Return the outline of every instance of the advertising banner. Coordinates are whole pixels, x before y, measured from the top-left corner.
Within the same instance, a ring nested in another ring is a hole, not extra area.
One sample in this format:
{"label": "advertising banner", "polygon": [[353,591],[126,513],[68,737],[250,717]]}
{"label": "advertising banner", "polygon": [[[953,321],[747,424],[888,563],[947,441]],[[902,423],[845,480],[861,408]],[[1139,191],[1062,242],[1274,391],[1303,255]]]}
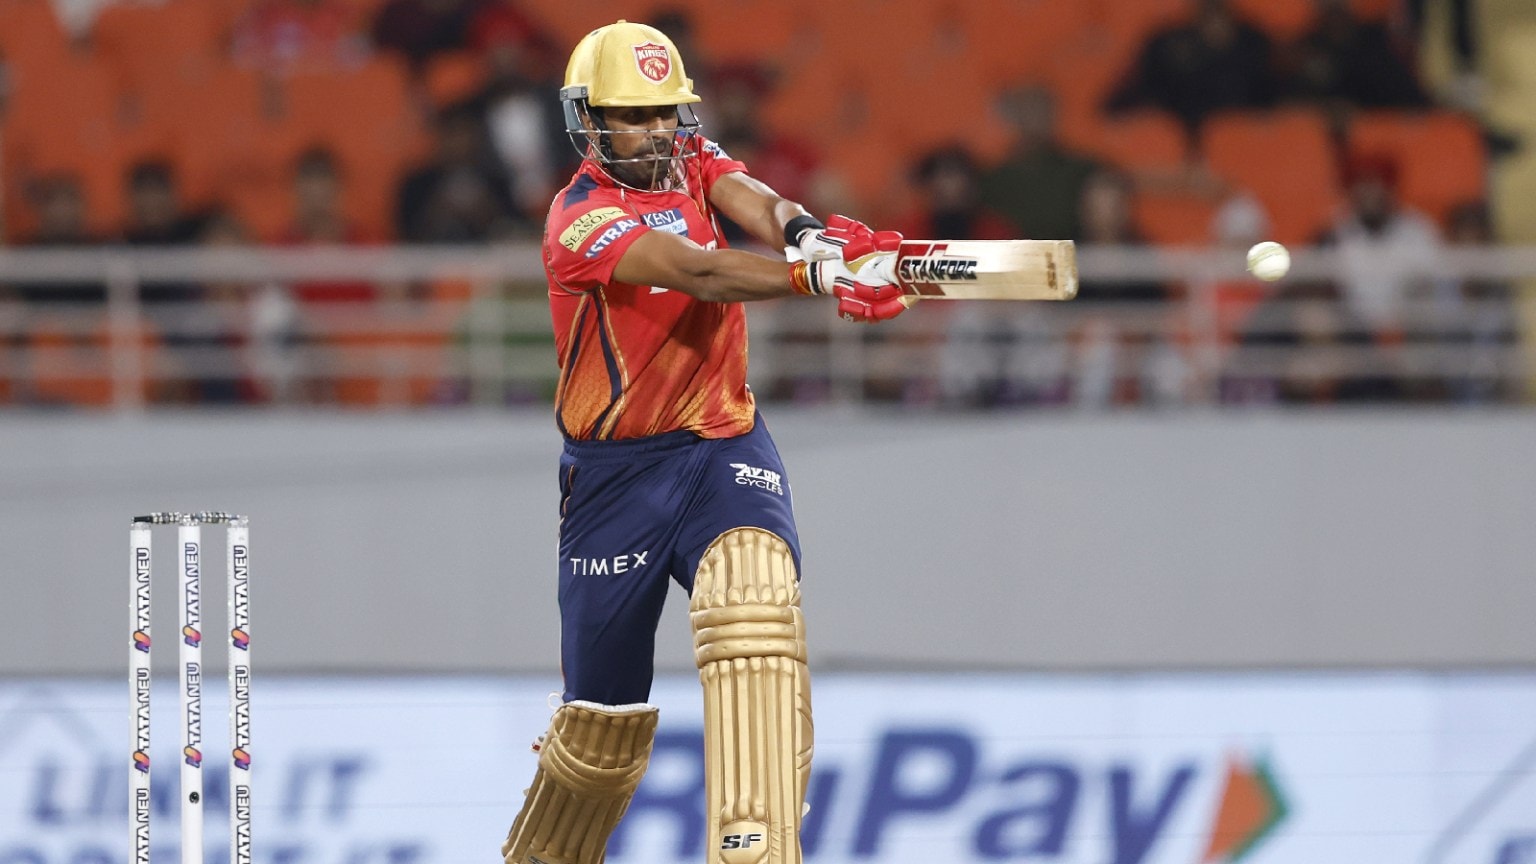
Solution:
{"label": "advertising banner", "polygon": [[[1087,676],[819,676],[815,689],[815,762],[802,846],[813,864],[918,864],[1014,861],[1084,864],[1399,864],[1536,864],[1536,675],[1276,674]],[[536,764],[528,745],[548,724],[551,680],[470,678],[258,679],[252,685],[250,735],[252,850],[257,864],[459,864],[494,860]],[[122,681],[25,679],[0,684],[0,864],[123,864],[128,861],[129,770],[134,770],[127,678]],[[684,677],[659,680],[653,695],[662,719],[649,772],[610,847],[611,864],[697,864],[704,861],[700,700],[697,682]],[[177,860],[180,806],[175,681],[155,681],[151,756],[153,860]],[[229,750],[221,689],[209,685],[202,710],[207,862],[227,862]]]}

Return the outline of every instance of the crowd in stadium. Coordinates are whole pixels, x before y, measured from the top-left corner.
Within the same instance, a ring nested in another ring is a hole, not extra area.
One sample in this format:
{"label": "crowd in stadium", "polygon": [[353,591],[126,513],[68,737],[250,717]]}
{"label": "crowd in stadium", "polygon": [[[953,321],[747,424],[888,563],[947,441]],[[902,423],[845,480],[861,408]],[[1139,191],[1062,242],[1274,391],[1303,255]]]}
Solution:
{"label": "crowd in stadium", "polygon": [[[1042,237],[1130,247],[1198,244],[1242,249],[1261,239],[1335,247],[1345,264],[1334,280],[1198,285],[1087,282],[1067,324],[1040,314],[955,309],[934,375],[869,384],[867,397],[919,404],[1154,404],[1187,401],[1192,384],[1176,320],[1182,302],[1198,295],[1216,308],[1221,344],[1289,349],[1280,371],[1226,375],[1213,386],[1220,402],[1492,402],[1519,398],[1512,380],[1464,362],[1426,370],[1392,360],[1406,345],[1456,345],[1494,358],[1520,341],[1508,284],[1419,278],[1412,265],[1446,245],[1494,242],[1487,191],[1488,164],[1520,143],[1479,119],[1469,3],[1453,3],[1454,56],[1467,72],[1458,97],[1432,96],[1418,72],[1422,1],[1046,0],[1025,4],[951,4],[899,3],[915,19],[886,14],[852,45],[831,21],[813,22],[818,41],[767,17],[731,22],[734,4],[647,8],[647,19],[677,40],[703,98],[704,131],[772,187],[822,214],[844,211],[917,238]],[[470,0],[8,0],[0,6],[0,240],[14,247],[374,244],[475,244],[537,238],[548,201],[576,164],[555,97],[568,44],[587,22],[559,3]],[[141,298],[165,345],[231,344],[241,327],[204,322],[177,339],[202,300],[242,300],[240,285],[145,284]],[[286,286],[298,319],[360,314],[381,298],[437,300],[462,315],[471,297],[437,288],[345,282]],[[29,319],[4,337],[16,357],[40,349],[50,310],[104,305],[103,286],[8,284],[0,292]],[[177,385],[150,388],[151,402],[262,402],[278,398],[254,381],[189,374]],[[42,388],[14,373],[0,384],[0,400],[26,404],[103,402],[107,385]],[[334,380],[296,397],[304,401],[374,404],[378,390]],[[463,388],[416,387],[405,402],[453,401]],[[767,389],[769,397],[821,398],[789,379]],[[1347,263],[1383,251],[1404,264],[1394,271]],[[1032,334],[1039,327],[1073,328],[1045,349]],[[1349,348],[1348,375],[1329,346]],[[182,317],[156,319],[157,303]]]}

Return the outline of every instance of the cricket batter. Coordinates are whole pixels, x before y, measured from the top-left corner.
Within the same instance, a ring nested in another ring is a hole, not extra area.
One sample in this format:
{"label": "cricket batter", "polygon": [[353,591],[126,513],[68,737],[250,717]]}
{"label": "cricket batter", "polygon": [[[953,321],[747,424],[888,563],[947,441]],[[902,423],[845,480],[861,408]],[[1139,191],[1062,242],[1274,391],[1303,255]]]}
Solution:
{"label": "cricket batter", "polygon": [[[811,705],[798,583],[800,553],[786,472],[747,387],[747,335],[742,302],[801,294],[835,296],[842,318],[876,322],[903,312],[892,270],[901,237],[837,216],[824,225],[747,174],[746,167],[700,134],[691,83],[671,39],[652,27],[620,21],[588,33],[571,54],[561,95],[569,134],[584,157],[581,169],[551,204],[543,246],[560,371],[555,414],[565,441],[560,467],[559,601],[562,621],[563,700],[540,744],[537,772],[502,850],[507,864],[598,864],[647,766],[658,716],[649,699],[655,634],[670,579],[687,588],[704,700],[709,864],[800,864],[799,834],[812,749]],[[769,246],[785,245],[792,263],[724,247],[716,214],[724,214]]]}

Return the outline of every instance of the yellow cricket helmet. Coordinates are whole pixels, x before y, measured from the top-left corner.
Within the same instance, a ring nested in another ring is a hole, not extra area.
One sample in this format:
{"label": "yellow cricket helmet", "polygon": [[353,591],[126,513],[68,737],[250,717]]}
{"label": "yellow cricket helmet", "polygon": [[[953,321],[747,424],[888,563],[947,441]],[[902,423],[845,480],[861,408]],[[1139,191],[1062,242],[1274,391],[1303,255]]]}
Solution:
{"label": "yellow cricket helmet", "polygon": [[699,102],[699,98],[692,90],[692,82],[686,75],[682,59],[671,39],[654,27],[622,20],[591,31],[575,46],[567,66],[561,97],[576,98],[576,88],[585,88],[580,95],[590,106],[605,107],[675,105]]}
{"label": "yellow cricket helmet", "polygon": [[[691,106],[701,100],[695,93],[673,40],[654,27],[622,20],[589,32],[572,50],[560,95],[568,134],[581,156],[596,160],[615,181],[641,191],[675,188],[683,179],[683,160],[698,155],[698,119]],[[678,121],[672,151],[618,159],[613,149],[614,135],[654,133],[631,130],[610,130],[603,108],[677,106]]]}

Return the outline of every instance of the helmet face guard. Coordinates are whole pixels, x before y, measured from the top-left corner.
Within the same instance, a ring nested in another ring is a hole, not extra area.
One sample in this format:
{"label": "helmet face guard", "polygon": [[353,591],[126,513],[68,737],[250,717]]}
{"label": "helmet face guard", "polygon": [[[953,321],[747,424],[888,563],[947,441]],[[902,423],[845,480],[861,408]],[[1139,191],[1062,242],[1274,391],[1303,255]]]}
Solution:
{"label": "helmet face guard", "polygon": [[563,88],[560,92],[567,134],[579,155],[594,162],[619,185],[638,191],[664,191],[682,188],[687,175],[687,160],[697,158],[701,147],[698,134],[701,124],[691,103],[677,104],[678,126],[673,134],[669,151],[620,158],[612,147],[616,136],[644,136],[653,140],[659,138],[654,130],[613,130],[608,127],[603,108],[589,104],[587,86],[577,85]]}

